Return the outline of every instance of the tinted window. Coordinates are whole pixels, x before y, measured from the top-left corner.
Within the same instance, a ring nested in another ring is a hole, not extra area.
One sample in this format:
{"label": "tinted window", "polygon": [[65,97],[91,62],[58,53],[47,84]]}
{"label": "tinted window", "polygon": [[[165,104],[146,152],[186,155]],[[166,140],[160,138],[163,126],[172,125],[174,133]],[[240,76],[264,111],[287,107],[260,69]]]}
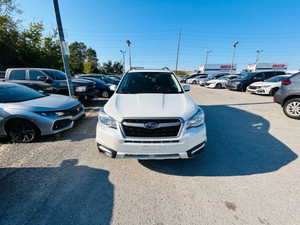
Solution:
{"label": "tinted window", "polygon": [[21,85],[16,86],[16,85],[11,86],[5,85],[1,86],[0,84],[0,103],[18,102],[35,99],[38,98],[45,97],[45,95],[36,91],[32,89]]}
{"label": "tinted window", "polygon": [[5,73],[4,72],[0,72],[0,78],[5,78]]}
{"label": "tinted window", "polygon": [[37,80],[38,75],[39,76],[46,77],[44,74],[39,71],[38,71],[33,70],[29,71],[29,74],[30,80]]}
{"label": "tinted window", "polygon": [[183,93],[182,89],[176,78],[173,74],[169,73],[151,72],[137,72],[131,73],[126,74],[121,83],[116,93],[123,94],[146,93]]}
{"label": "tinted window", "polygon": [[244,79],[248,79],[252,78],[257,74],[255,73],[242,73],[240,77],[238,78]]}
{"label": "tinted window", "polygon": [[275,72],[265,72],[265,79],[271,78],[271,77],[275,76]]}
{"label": "tinted window", "polygon": [[66,74],[61,71],[55,70],[41,70],[49,76],[54,80],[66,80]]}
{"label": "tinted window", "polygon": [[11,71],[10,75],[10,79],[13,80],[25,80],[26,78],[25,70],[15,70]]}
{"label": "tinted window", "polygon": [[264,80],[264,74],[263,73],[259,73],[255,76],[257,80]]}
{"label": "tinted window", "polygon": [[278,75],[285,75],[286,73],[282,71],[276,71],[275,74]]}

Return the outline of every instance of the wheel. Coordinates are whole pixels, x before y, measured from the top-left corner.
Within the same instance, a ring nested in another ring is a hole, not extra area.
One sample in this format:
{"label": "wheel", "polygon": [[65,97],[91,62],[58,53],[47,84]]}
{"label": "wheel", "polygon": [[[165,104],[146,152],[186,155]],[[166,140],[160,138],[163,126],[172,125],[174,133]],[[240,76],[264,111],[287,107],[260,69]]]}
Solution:
{"label": "wheel", "polygon": [[294,119],[300,119],[300,98],[293,98],[295,99],[291,99],[284,103],[283,108],[283,110],[286,116],[287,116]]}
{"label": "wheel", "polygon": [[107,91],[102,91],[101,96],[104,98],[108,98],[109,96],[109,92]]}
{"label": "wheel", "polygon": [[196,84],[196,81],[193,81],[192,84]]}
{"label": "wheel", "polygon": [[220,89],[222,88],[222,86],[219,82],[218,84],[216,84],[215,88]]}
{"label": "wheel", "polygon": [[39,138],[41,134],[39,129],[31,122],[29,120],[21,119],[14,119],[8,123],[6,127],[8,131],[8,133],[11,137],[13,139],[18,142],[23,143],[28,143],[38,139]]}
{"label": "wheel", "polygon": [[246,92],[247,88],[246,84],[245,87],[244,85],[241,89],[242,92]]}
{"label": "wheel", "polygon": [[274,94],[280,89],[278,88],[275,88],[271,89],[271,90],[269,94],[270,96],[274,96]]}

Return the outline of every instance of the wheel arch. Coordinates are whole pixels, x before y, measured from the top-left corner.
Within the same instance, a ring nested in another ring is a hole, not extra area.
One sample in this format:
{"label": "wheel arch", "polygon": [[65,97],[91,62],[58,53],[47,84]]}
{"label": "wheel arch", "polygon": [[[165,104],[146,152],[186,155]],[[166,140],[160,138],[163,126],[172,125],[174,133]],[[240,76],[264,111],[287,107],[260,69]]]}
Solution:
{"label": "wheel arch", "polygon": [[30,122],[30,118],[28,118],[20,116],[15,116],[8,118],[4,123],[4,130],[7,136],[9,136],[9,129],[8,127],[9,123],[17,119],[27,120],[28,121],[34,125],[39,131],[41,134],[41,131],[39,127],[34,123],[31,120]]}
{"label": "wheel arch", "polygon": [[296,98],[300,98],[300,95],[293,95],[286,97],[282,103],[282,105],[283,107],[285,103],[289,100]]}

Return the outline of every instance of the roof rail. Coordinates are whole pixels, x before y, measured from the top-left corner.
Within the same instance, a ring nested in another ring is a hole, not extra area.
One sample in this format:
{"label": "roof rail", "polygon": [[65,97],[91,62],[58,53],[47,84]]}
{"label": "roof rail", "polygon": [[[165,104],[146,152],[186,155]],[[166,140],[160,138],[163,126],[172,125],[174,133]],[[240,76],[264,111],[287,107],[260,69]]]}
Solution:
{"label": "roof rail", "polygon": [[162,70],[167,70],[172,71],[167,67],[163,67]]}

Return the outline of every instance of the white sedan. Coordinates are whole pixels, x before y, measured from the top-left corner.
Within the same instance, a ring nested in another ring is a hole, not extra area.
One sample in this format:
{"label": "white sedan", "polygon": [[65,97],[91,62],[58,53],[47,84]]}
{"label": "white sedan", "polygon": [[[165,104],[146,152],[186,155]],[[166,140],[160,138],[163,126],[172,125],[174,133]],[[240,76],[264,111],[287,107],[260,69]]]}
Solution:
{"label": "white sedan", "polygon": [[199,84],[199,81],[206,78],[208,75],[206,74],[202,75],[200,75],[193,78],[187,79],[186,83],[193,84]]}
{"label": "white sedan", "polygon": [[220,77],[216,79],[210,80],[205,83],[205,86],[209,88],[215,88],[219,89],[221,88],[225,88],[225,87],[228,82],[228,80],[234,79],[238,77],[238,75],[226,75],[221,77]]}
{"label": "white sedan", "polygon": [[270,78],[266,80],[261,82],[257,82],[253,83],[247,87],[247,91],[254,94],[269,95],[273,96],[280,88],[281,86],[281,81],[291,76],[292,75],[281,75],[279,76],[275,76]]}

